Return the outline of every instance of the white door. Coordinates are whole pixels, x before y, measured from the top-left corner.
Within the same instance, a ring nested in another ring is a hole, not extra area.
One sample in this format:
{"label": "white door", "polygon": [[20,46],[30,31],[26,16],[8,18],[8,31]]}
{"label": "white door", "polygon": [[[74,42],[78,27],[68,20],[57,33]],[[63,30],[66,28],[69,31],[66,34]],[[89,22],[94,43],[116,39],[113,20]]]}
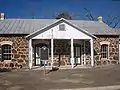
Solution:
{"label": "white door", "polygon": [[36,47],[36,65],[40,65],[41,64],[40,55],[41,55],[40,52],[41,52],[40,49],[41,51],[40,47]]}
{"label": "white door", "polygon": [[76,64],[81,64],[81,47],[79,46],[80,47],[76,47]]}

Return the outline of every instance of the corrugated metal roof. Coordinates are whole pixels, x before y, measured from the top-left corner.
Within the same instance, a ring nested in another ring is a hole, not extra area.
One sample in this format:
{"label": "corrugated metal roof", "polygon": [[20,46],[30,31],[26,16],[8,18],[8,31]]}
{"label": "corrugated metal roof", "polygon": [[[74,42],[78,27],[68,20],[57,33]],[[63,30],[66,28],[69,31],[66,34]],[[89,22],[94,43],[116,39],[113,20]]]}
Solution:
{"label": "corrugated metal roof", "polygon": [[85,28],[83,29],[85,30],[92,34],[97,35],[115,35],[119,33],[117,33],[113,30],[111,30],[113,29],[109,27],[109,26],[102,22],[94,21],[87,21],[79,20],[81,21],[77,20],[73,21],[75,20],[70,21],[75,24],[81,28]]}
{"label": "corrugated metal roof", "polygon": [[[6,20],[1,20],[0,23],[0,34],[30,34],[37,30],[44,28],[44,27],[49,25],[57,21],[56,19],[4,19]],[[80,28],[82,28],[88,32],[95,35],[118,35],[118,33],[117,33],[111,28],[107,25],[103,23],[97,21],[93,21],[79,20],[67,20],[70,22]]]}
{"label": "corrugated metal roof", "polygon": [[112,29],[120,35],[120,28],[114,28]]}

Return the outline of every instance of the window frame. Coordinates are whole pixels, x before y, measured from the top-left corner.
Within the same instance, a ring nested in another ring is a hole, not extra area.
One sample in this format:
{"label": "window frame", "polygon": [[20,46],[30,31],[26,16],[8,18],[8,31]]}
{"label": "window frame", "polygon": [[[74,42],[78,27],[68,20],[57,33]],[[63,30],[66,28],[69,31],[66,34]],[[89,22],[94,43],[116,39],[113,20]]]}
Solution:
{"label": "window frame", "polygon": [[5,45],[2,45],[1,49],[2,47],[2,61],[10,61],[12,58],[12,46],[8,44],[3,44]]}
{"label": "window frame", "polygon": [[[106,41],[101,41],[103,42],[100,42],[101,47],[100,45],[100,51],[101,59],[109,59],[109,46],[110,42]],[[104,57],[104,55],[105,55],[105,56]]]}
{"label": "window frame", "polygon": [[108,45],[107,44],[103,44],[102,46],[101,44],[101,58],[107,58],[108,60]]}
{"label": "window frame", "polygon": [[59,31],[66,31],[66,28],[64,22],[63,24],[59,24]]}

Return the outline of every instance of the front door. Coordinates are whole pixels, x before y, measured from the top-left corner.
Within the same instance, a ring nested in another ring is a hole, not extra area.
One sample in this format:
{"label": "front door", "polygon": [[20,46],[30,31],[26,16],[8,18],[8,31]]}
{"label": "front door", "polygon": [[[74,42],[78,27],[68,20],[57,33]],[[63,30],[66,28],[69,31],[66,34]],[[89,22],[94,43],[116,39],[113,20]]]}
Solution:
{"label": "front door", "polygon": [[75,49],[75,63],[76,65],[80,65],[81,63],[81,47],[80,46],[76,46]]}
{"label": "front door", "polygon": [[43,47],[37,46],[36,47],[36,53],[35,51],[36,55],[36,58],[35,56],[36,60],[36,62],[35,60],[36,64],[35,62],[36,66],[43,66],[45,62],[45,65],[47,65],[48,59],[49,50],[46,46],[46,50],[44,52]]}

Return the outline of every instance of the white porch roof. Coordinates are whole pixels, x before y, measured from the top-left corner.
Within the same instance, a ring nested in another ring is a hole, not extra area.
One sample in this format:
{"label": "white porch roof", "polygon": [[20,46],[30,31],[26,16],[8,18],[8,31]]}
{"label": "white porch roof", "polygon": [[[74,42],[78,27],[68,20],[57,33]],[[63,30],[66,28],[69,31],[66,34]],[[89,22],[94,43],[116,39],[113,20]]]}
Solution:
{"label": "white porch roof", "polygon": [[[47,26],[32,33],[25,37],[28,39],[52,39],[50,38],[59,39],[72,39],[70,38],[77,39],[86,39],[97,38],[95,36],[89,33],[85,30],[82,28],[80,28],[70,22],[69,21],[62,18],[62,19],[59,20]],[[65,24],[65,29],[67,30],[64,31],[60,31],[59,28],[60,23],[61,24]]]}

